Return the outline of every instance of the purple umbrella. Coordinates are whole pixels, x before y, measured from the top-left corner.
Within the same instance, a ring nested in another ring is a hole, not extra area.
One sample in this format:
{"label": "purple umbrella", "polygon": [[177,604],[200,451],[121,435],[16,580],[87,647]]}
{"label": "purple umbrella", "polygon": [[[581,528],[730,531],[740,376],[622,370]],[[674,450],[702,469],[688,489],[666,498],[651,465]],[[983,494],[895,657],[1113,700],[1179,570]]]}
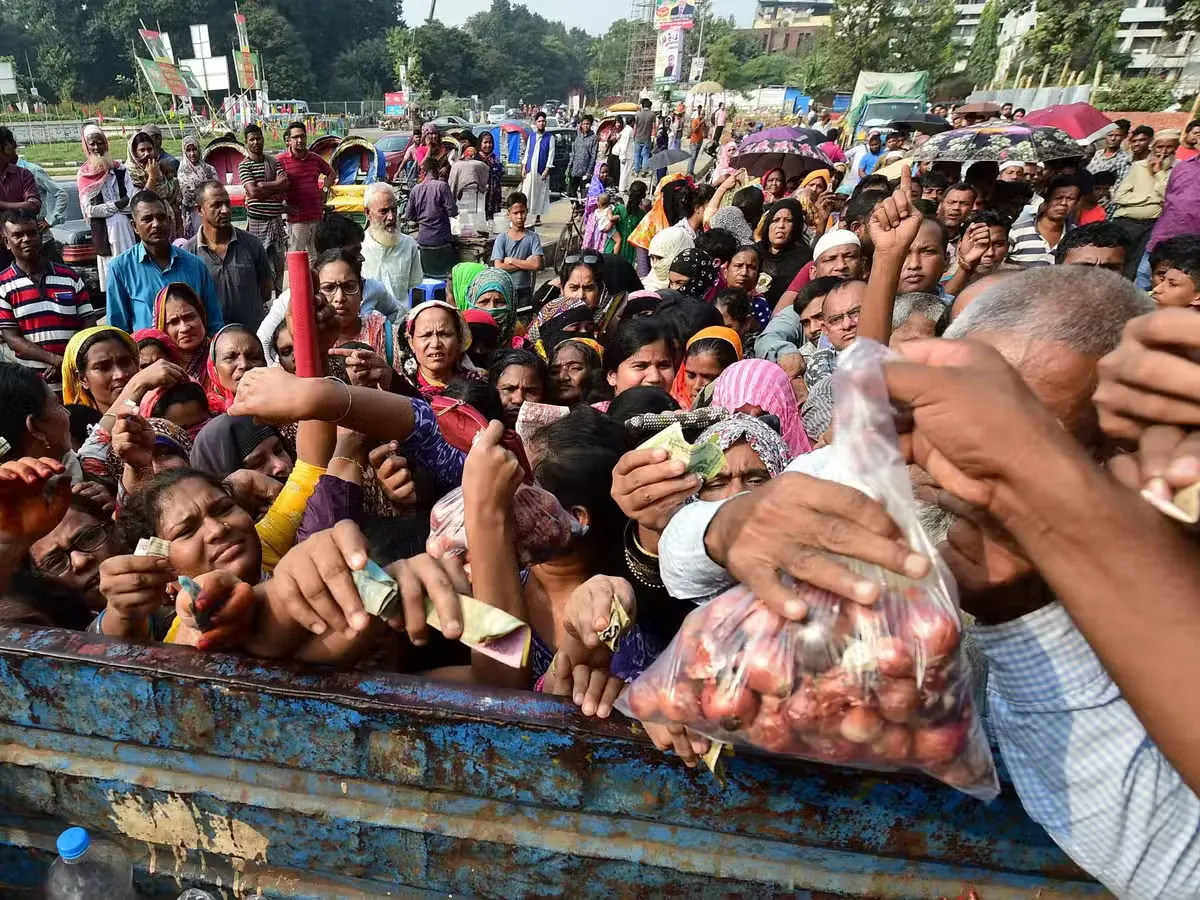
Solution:
{"label": "purple umbrella", "polygon": [[816,146],[803,139],[764,137],[761,132],[748,138],[740,144],[733,163],[736,167],[745,169],[751,175],[762,177],[773,169],[781,168],[788,179],[822,169],[832,169],[832,163],[826,154]]}
{"label": "purple umbrella", "polygon": [[740,143],[738,147],[739,153],[747,145],[764,140],[798,141],[816,146],[827,141],[827,136],[819,131],[791,126],[777,126],[747,135]]}

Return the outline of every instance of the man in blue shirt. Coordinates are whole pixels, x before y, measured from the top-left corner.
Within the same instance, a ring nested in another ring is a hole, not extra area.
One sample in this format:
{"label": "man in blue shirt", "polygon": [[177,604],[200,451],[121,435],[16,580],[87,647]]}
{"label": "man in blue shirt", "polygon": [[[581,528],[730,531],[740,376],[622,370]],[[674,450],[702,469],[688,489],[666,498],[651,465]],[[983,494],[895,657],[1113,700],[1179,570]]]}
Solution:
{"label": "man in blue shirt", "polygon": [[156,193],[147,190],[136,193],[130,202],[133,226],[141,242],[117,256],[109,265],[106,289],[106,311],[108,324],[129,333],[154,325],[153,305],[155,297],[163,287],[173,282],[185,282],[197,291],[207,310],[207,331],[212,336],[224,323],[216,287],[205,264],[199,257],[173,246],[169,240],[170,218],[166,205]]}
{"label": "man in blue shirt", "polygon": [[867,142],[867,151],[859,160],[857,164],[857,175],[859,180],[872,174],[883,153],[881,136],[878,131],[870,131]]}

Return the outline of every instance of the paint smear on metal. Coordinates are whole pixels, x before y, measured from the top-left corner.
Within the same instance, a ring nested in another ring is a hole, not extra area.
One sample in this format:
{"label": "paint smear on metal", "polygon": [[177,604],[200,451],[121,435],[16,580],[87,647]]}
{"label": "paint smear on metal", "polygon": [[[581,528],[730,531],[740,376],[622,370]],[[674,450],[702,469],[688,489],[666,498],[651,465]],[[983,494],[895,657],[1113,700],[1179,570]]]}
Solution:
{"label": "paint smear on metal", "polygon": [[178,795],[170,794],[162,801],[147,801],[139,796],[109,791],[107,795],[111,805],[110,815],[117,830],[129,837],[149,843],[184,849],[202,850],[234,859],[267,862],[268,838],[246,823],[237,819],[217,816],[201,811]]}

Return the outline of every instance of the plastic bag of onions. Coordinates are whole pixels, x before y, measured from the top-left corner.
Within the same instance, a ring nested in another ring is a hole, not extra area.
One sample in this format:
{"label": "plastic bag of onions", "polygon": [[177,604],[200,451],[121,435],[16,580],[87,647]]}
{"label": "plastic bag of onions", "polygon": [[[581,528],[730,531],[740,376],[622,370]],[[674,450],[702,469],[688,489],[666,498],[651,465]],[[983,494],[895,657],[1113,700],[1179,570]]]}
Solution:
{"label": "plastic bag of onions", "polygon": [[[586,533],[586,527],[582,525],[562,507],[554,495],[536,485],[520,484],[514,496],[512,512],[516,535],[518,560],[522,566],[547,561],[568,549],[572,538]],[[427,553],[436,558],[465,555],[467,549],[464,506],[462,488],[458,487],[443,496],[433,507],[430,514],[431,529],[427,542]]]}
{"label": "plastic bag of onions", "polygon": [[961,627],[954,584],[920,525],[882,376],[885,347],[860,339],[841,359],[835,381],[834,478],[880,500],[915,549],[939,563],[925,579],[913,580],[852,559],[841,560],[882,586],[881,600],[865,607],[807,584],[794,585],[810,611],[803,622],[788,622],[763,606],[745,587],[734,587],[690,614],[668,648],[618,699],[616,707],[626,715],[648,722],[682,724],[716,740],[790,756],[871,769],[918,769],[970,795],[990,801],[999,791],[994,762],[973,701],[972,673],[961,644]]}

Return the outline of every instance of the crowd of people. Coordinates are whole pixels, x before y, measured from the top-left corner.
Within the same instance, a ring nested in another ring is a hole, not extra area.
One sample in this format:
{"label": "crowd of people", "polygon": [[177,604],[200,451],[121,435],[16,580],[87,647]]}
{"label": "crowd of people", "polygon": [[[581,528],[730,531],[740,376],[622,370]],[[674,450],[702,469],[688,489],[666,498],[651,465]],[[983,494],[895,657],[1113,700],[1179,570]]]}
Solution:
{"label": "crowd of people", "polygon": [[[390,185],[366,191],[366,228],[321,208],[318,161],[295,124],[279,159],[263,155],[261,131],[246,129],[249,229],[232,226],[228,194],[192,158],[171,162],[149,128],[131,137],[127,161],[114,161],[100,128],[85,128],[79,183],[85,214],[103,223],[102,303],[70,268],[44,257],[33,181],[10,173],[16,145],[0,128],[0,207],[10,264],[0,275],[0,332],[12,362],[0,363],[0,620],[342,667],[381,669],[566,695],[588,716],[610,717],[616,697],[670,644],[688,613],[737,581],[785,620],[804,617],[791,578],[868,605],[879,593],[845,558],[912,575],[936,562],[956,578],[988,729],[1025,808],[1082,867],[1120,896],[1194,896],[1200,888],[1200,760],[1185,685],[1199,628],[1196,484],[1200,484],[1200,317],[1200,122],[1179,134],[1117,128],[1075,157],[1038,163],[912,163],[910,134],[880,135],[806,173],[740,170],[721,118],[708,180],[684,172],[645,179],[654,114],[633,121],[629,169],[618,150],[619,176],[584,119],[570,177],[587,186],[588,243],[547,278],[533,215],[544,198],[515,190],[504,199],[511,229],[497,237],[491,262],[453,265],[443,301],[417,294],[427,250],[443,236],[405,236]],[[927,560],[905,542],[880,502],[836,481],[839,361],[860,340],[891,347],[886,386],[900,418],[914,495],[940,559]],[[529,624],[533,649],[517,667],[463,645],[463,593]],[[725,455],[720,471],[704,480],[646,439],[676,422],[690,441],[715,440]],[[279,255],[284,247],[310,249],[315,322],[296,323]],[[388,569],[400,594],[386,621],[367,612],[355,578],[370,561]],[[683,726],[644,724],[654,744],[695,766],[709,741]],[[314,331],[325,378],[297,375],[297,345]],[[445,203],[439,150],[430,142],[420,163],[434,187],[422,204]],[[601,640],[614,596],[630,621],[615,653]],[[166,555],[136,552],[155,537]],[[427,626],[426,596],[442,627]]]}

